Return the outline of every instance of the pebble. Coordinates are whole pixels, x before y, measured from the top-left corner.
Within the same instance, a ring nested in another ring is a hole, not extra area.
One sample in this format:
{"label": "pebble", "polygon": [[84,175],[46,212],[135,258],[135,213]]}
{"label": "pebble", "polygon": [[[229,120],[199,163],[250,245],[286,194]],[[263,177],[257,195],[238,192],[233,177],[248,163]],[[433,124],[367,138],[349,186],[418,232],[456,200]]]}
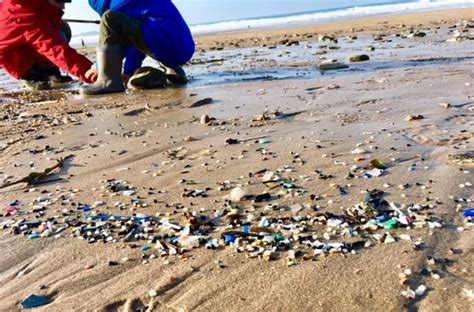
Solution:
{"label": "pebble", "polygon": [[387,244],[395,243],[396,241],[394,237],[389,233],[386,233],[385,240],[384,238],[384,243]]}
{"label": "pebble", "polygon": [[419,114],[415,115],[409,115],[404,119],[407,121],[411,121],[420,120],[426,118],[423,115]]}
{"label": "pebble", "polygon": [[274,260],[274,255],[273,251],[269,250],[267,250],[263,253],[262,258],[266,261],[270,261]]}
{"label": "pebble", "polygon": [[332,62],[334,63],[324,63],[320,64],[318,68],[319,68],[320,71],[326,71],[333,70],[346,69],[350,67],[346,64],[337,62]]}
{"label": "pebble", "polygon": [[370,57],[368,55],[364,54],[363,55],[359,55],[351,56],[350,58],[350,62],[361,62],[370,60]]}
{"label": "pebble", "polygon": [[357,148],[353,150],[350,152],[353,154],[365,154],[369,153],[368,151],[360,148]]}
{"label": "pebble", "polygon": [[129,197],[134,195],[135,193],[135,191],[133,190],[125,190],[124,192],[123,190],[123,195]]}
{"label": "pebble", "polygon": [[414,299],[416,296],[415,290],[414,292],[409,286],[405,291],[402,291],[402,295],[409,299]]}
{"label": "pebble", "polygon": [[398,237],[400,237],[400,239],[410,241],[412,240],[410,235],[406,234],[402,234]]}
{"label": "pebble", "polygon": [[95,201],[93,206],[96,207],[102,206],[106,204],[105,203],[104,201]]}
{"label": "pebble", "polygon": [[209,124],[211,119],[210,118],[207,114],[205,114],[201,116],[200,120],[200,124],[205,126]]}

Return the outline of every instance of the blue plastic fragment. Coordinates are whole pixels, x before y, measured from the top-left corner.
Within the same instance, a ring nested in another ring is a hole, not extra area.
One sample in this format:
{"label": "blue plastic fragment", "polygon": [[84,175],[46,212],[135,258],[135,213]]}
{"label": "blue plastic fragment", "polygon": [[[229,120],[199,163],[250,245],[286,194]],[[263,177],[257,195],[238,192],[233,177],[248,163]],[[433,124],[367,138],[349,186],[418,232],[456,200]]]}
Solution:
{"label": "blue plastic fragment", "polygon": [[143,245],[142,251],[147,251],[151,249],[152,247],[145,245],[144,247]]}
{"label": "blue plastic fragment", "polygon": [[469,208],[465,210],[464,213],[464,217],[474,217],[474,208]]}
{"label": "blue plastic fragment", "polygon": [[31,233],[33,234],[28,235],[28,239],[31,240],[37,239],[40,238],[40,235],[36,233]]}
{"label": "blue plastic fragment", "polygon": [[83,212],[87,212],[92,211],[92,207],[89,205],[85,205],[83,208]]}
{"label": "blue plastic fragment", "polygon": [[389,216],[384,214],[384,215],[377,216],[376,219],[376,220],[380,222],[384,222],[390,219],[390,217]]}
{"label": "blue plastic fragment", "polygon": [[85,216],[86,220],[91,221],[107,221],[113,218],[113,220],[128,220],[132,219],[136,221],[149,221],[153,218],[150,216],[124,216],[114,215],[104,214],[101,214],[97,215]]}
{"label": "blue plastic fragment", "polygon": [[236,236],[229,234],[225,234],[224,237],[225,243],[228,244],[234,243],[236,239]]}
{"label": "blue plastic fragment", "polygon": [[243,233],[249,233],[250,231],[250,226],[244,226],[243,229]]}
{"label": "blue plastic fragment", "polygon": [[[105,221],[109,220],[112,216],[113,215],[105,214],[98,214],[100,215],[86,216],[86,220],[93,221]],[[116,220],[121,220],[121,218],[119,218],[115,217]]]}
{"label": "blue plastic fragment", "polygon": [[49,304],[52,301],[47,298],[48,297],[38,296],[33,294],[28,297],[21,302],[22,307],[26,309],[33,308]]}
{"label": "blue plastic fragment", "polygon": [[283,183],[283,188],[288,189],[293,189],[297,188],[295,184],[287,182]]}

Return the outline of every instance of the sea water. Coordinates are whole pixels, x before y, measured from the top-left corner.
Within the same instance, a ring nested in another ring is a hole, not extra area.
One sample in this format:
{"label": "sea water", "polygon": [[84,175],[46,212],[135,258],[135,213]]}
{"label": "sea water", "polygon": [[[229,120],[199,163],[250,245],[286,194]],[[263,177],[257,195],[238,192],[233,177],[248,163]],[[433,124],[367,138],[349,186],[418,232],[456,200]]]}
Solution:
{"label": "sea water", "polygon": [[[474,8],[474,0],[173,0],[175,4],[181,12],[194,34],[202,34],[270,27],[282,27],[302,25],[306,24],[377,15],[384,15],[398,13],[424,11],[442,9],[470,7]],[[88,5],[85,1],[74,1],[66,7],[66,18],[98,20],[98,16]],[[96,40],[98,33],[98,25],[72,24],[74,35],[73,43],[83,39],[87,41]]]}

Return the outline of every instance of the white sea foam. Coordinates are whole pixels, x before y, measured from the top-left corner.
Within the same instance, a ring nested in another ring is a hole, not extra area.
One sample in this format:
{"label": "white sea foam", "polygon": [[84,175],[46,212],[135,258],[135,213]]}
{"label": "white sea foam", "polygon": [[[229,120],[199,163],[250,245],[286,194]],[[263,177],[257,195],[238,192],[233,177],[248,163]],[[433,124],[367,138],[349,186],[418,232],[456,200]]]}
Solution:
{"label": "white sea foam", "polygon": [[230,21],[200,25],[196,25],[191,27],[193,34],[205,34],[229,31],[236,31],[251,28],[261,28],[300,25],[310,23],[325,22],[352,18],[408,12],[413,12],[426,11],[440,9],[459,8],[474,7],[474,0],[444,0],[440,1],[432,0],[422,0],[417,2],[379,5],[356,7],[329,11],[309,13],[279,17]]}

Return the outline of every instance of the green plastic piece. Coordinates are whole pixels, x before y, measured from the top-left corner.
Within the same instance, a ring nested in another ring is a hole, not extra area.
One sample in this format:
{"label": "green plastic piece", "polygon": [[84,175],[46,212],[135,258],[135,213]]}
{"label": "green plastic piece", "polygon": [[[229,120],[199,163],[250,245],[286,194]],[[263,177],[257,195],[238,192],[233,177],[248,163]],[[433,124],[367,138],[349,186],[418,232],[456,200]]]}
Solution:
{"label": "green plastic piece", "polygon": [[387,168],[385,164],[381,161],[377,159],[375,159],[370,162],[370,163],[372,167],[379,169],[385,169]]}
{"label": "green plastic piece", "polygon": [[384,222],[383,225],[384,223],[384,228],[389,229],[393,229],[398,227],[399,223],[398,221],[394,219],[390,219],[390,220]]}
{"label": "green plastic piece", "polygon": [[274,239],[275,237],[275,241],[277,241],[277,242],[285,240],[285,237],[281,234],[275,234]]}

